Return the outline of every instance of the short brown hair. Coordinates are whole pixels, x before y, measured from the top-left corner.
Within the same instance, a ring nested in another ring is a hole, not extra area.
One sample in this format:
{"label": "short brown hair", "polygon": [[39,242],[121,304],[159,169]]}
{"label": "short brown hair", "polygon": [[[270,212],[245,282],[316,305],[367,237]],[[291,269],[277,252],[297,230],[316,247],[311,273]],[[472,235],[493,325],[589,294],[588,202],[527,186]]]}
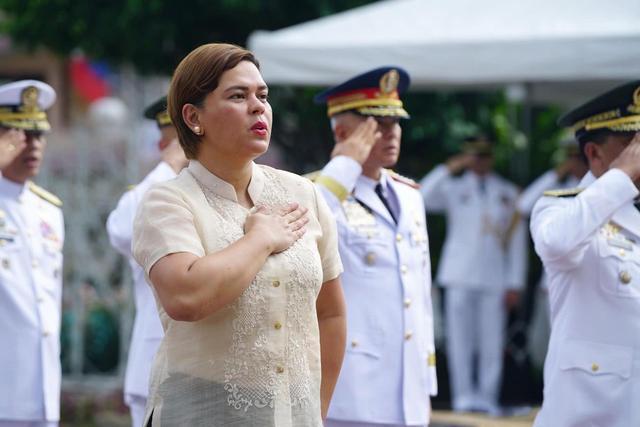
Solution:
{"label": "short brown hair", "polygon": [[174,71],[167,98],[167,109],[176,128],[179,140],[187,158],[192,159],[196,158],[201,137],[195,134],[192,130],[184,121],[182,115],[182,109],[184,105],[189,103],[201,107],[207,95],[218,87],[220,78],[224,72],[235,67],[242,61],[251,61],[259,70],[259,63],[252,52],[236,45],[219,43],[209,43],[201,46],[193,50],[182,60]]}

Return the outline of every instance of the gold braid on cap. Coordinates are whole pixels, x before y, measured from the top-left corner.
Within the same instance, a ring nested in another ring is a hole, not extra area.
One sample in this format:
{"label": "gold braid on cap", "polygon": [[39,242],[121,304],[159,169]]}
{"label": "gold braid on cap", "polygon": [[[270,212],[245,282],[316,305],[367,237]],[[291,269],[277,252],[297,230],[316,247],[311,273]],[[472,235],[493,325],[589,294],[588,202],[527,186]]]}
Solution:
{"label": "gold braid on cap", "polygon": [[620,108],[596,114],[579,121],[571,127],[576,132],[580,130],[591,131],[601,129],[608,129],[619,132],[632,131],[636,131],[640,130],[640,86],[633,92],[632,104],[628,105],[624,113]]}

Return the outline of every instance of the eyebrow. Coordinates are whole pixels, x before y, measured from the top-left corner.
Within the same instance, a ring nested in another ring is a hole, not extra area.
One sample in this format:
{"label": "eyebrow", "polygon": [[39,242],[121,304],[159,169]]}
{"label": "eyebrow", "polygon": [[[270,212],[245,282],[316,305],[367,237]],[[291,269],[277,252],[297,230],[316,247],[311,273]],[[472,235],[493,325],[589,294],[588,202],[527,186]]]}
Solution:
{"label": "eyebrow", "polygon": [[[224,92],[227,92],[235,90],[249,91],[249,87],[248,86],[238,85],[234,85],[236,86],[232,86],[224,90]],[[267,84],[258,86],[258,90],[267,90],[268,88]]]}

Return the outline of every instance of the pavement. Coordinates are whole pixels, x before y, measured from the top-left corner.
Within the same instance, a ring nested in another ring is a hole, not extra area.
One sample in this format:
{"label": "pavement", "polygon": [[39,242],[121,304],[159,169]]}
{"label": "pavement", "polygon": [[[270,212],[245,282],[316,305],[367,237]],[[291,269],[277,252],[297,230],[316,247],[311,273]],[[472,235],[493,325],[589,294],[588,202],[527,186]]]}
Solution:
{"label": "pavement", "polygon": [[455,413],[451,411],[439,410],[433,410],[432,413],[430,427],[531,427],[538,409],[519,408],[515,411],[518,415],[503,417],[494,417],[482,414],[460,413]]}

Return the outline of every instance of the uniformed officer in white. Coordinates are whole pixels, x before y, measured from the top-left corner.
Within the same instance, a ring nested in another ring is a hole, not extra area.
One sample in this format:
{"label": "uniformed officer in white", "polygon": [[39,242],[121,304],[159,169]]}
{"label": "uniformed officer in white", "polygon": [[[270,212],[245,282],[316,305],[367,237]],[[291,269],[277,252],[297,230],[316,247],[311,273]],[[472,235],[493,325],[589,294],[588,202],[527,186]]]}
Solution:
{"label": "uniformed officer in white", "polygon": [[544,370],[544,402],[534,424],[538,427],[623,427],[640,426],[640,214],[633,203],[639,196],[640,170],[640,93],[640,80],[616,88],[590,101],[560,118],[559,125],[573,127],[582,152],[588,160],[590,171],[582,180],[578,189],[549,192],[534,207],[530,227],[536,250],[542,260],[547,273],[552,324],[550,343]]}
{"label": "uniformed officer in white", "polygon": [[398,96],[409,86],[409,75],[400,67],[382,67],[355,77],[316,96],[316,102],[327,104],[336,144],[330,161],[315,180],[335,215],[339,233],[339,250],[345,270],[342,277],[347,306],[347,349],[326,422],[326,427],[428,425],[430,416],[430,395],[435,395],[437,390],[431,296],[430,261],[424,207],[415,183],[384,168],[396,165],[400,150],[401,129],[399,121],[409,117]]}
{"label": "uniformed officer in white", "polygon": [[131,252],[131,243],[134,219],[139,204],[146,190],[154,184],[174,178],[180,170],[186,166],[187,159],[177,140],[177,133],[166,110],[166,97],[162,97],[145,110],[145,117],[155,120],[162,135],[158,145],[161,155],[161,162],[137,185],[125,193],[120,199],[116,208],[110,214],[107,221],[107,230],[112,246],[127,258],[131,267],[134,286],[134,297],[136,312],[129,350],[124,389],[124,399],[130,410],[133,427],[142,427],[148,393],[150,371],[153,359],[164,334],[159,318],[151,287],[146,282],[144,272],[133,258]]}
{"label": "uniformed officer in white", "polygon": [[19,152],[10,164],[3,167],[0,182],[0,342],[3,348],[0,352],[0,427],[44,427],[57,426],[60,414],[60,388],[61,384],[60,341],[62,279],[62,255],[64,228],[60,199],[29,181],[38,174],[42,161],[46,142],[43,134],[51,129],[45,112],[55,101],[55,91],[48,85],[40,81],[24,80],[0,86],[0,138],[11,138],[14,153]]}
{"label": "uniformed officer in white", "polygon": [[[506,325],[506,311],[517,304],[519,291],[524,286],[526,265],[526,228],[522,222],[513,226],[512,220],[518,193],[516,186],[493,172],[493,145],[485,137],[477,136],[466,139],[463,145],[464,153],[449,160],[446,165],[439,165],[421,180],[421,190],[427,212],[445,212],[447,219],[447,232],[437,276],[438,283],[446,288],[445,307],[447,348],[452,396],[452,406],[455,411],[480,411],[498,415],[500,411],[498,402],[502,369],[504,340]],[[473,368],[476,354],[479,367],[475,376]]]}

